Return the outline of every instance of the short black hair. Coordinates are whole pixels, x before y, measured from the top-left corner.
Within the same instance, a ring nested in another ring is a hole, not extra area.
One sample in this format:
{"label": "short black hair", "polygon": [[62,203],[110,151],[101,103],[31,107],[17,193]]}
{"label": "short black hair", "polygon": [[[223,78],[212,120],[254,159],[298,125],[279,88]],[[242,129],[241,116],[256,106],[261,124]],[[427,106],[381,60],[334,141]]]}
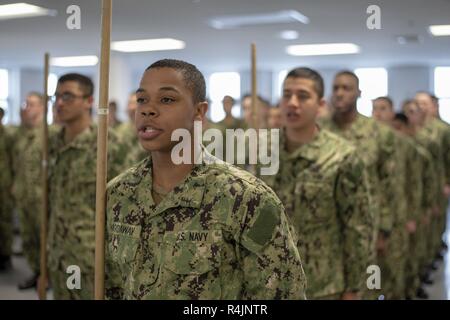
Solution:
{"label": "short black hair", "polygon": [[392,111],[394,108],[394,104],[392,99],[388,96],[380,96],[382,97],[378,97],[372,101],[381,100],[383,100],[387,102],[389,105]]}
{"label": "short black hair", "polygon": [[182,74],[186,87],[191,91],[194,104],[206,101],[206,86],[205,79],[203,75],[198,69],[195,65],[189,63],[184,61],[172,59],[163,59],[155,62],[148,67],[145,71],[152,69],[163,68],[169,68],[178,71]]}
{"label": "short black hair", "polygon": [[340,76],[346,75],[351,77],[355,80],[357,84],[357,88],[359,89],[359,79],[357,75],[353,72],[348,70],[344,70],[339,72],[335,75],[335,79]]}
{"label": "short black hair", "polygon": [[93,96],[94,90],[94,86],[92,80],[88,77],[81,74],[75,73],[70,73],[62,76],[58,79],[58,84],[60,84],[69,81],[73,81],[78,83],[81,90],[87,98],[88,97]]}
{"label": "short black hair", "polygon": [[4,114],[5,116],[5,111],[1,106],[0,109],[0,119],[3,118]]}
{"label": "short black hair", "polygon": [[235,104],[235,99],[232,97],[228,95],[225,95],[222,100],[223,101],[227,98],[231,100],[233,107]]}
{"label": "short black hair", "polygon": [[396,113],[394,117],[394,120],[399,121],[406,125],[409,123],[409,120],[407,116],[402,112],[398,113]]}
{"label": "short black hair", "polygon": [[285,79],[290,78],[300,78],[312,80],[314,83],[314,88],[320,100],[324,95],[324,82],[322,76],[316,71],[312,69],[305,67],[300,67],[292,70],[288,73]]}

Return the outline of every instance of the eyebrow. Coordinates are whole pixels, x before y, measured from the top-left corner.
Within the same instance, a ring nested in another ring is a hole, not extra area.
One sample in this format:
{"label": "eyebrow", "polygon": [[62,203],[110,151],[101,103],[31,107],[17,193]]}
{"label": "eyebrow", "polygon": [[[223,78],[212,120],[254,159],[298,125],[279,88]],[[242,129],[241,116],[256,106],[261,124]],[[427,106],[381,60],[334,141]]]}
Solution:
{"label": "eyebrow", "polygon": [[[178,93],[180,92],[175,88],[173,87],[161,87],[160,89],[159,87],[159,91],[172,91]],[[136,90],[136,94],[139,93],[144,93],[147,91],[143,88],[140,88]]]}

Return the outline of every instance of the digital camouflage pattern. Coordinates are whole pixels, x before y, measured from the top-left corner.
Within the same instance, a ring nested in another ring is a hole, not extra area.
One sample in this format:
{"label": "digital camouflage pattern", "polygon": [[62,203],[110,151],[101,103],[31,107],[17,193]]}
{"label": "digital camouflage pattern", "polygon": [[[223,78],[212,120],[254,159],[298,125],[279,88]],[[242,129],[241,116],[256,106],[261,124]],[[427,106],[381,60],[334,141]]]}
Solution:
{"label": "digital camouflage pattern", "polygon": [[370,192],[374,201],[372,202],[374,209],[379,213],[375,216],[377,229],[382,232],[386,233],[390,233],[394,224],[395,216],[398,211],[397,204],[397,197],[395,175],[396,166],[395,168],[396,156],[395,151],[396,145],[394,133],[386,127],[379,124],[375,121],[362,115],[358,114],[354,122],[346,130],[342,130],[331,118],[327,119],[323,119],[321,123],[323,127],[350,141],[356,146],[358,155],[362,158],[368,169],[369,175]]}
{"label": "digital camouflage pattern", "polygon": [[[49,170],[49,232],[48,236],[49,256],[48,261],[50,278],[54,292],[55,299],[93,299],[94,269],[95,229],[96,162],[97,152],[97,128],[94,124],[80,133],[71,143],[64,144],[64,128],[50,137],[49,146],[50,159]],[[115,177],[127,167],[128,156],[127,151],[119,141],[113,131],[108,131],[108,179]],[[69,275],[65,271],[71,265],[76,265],[80,267],[82,277],[81,290],[67,290],[66,281]]]}
{"label": "digital camouflage pattern", "polygon": [[12,144],[10,132],[0,122],[0,256],[10,256],[12,252],[13,224],[12,216],[14,204],[13,203],[11,194],[12,180],[12,167],[11,150]]}
{"label": "digital camouflage pattern", "polygon": [[276,176],[261,176],[277,194],[285,206],[287,214],[299,236],[298,247],[308,281],[307,295],[308,299],[320,299],[332,296],[338,297],[345,292],[361,292],[366,285],[367,274],[366,269],[371,263],[373,236],[375,227],[371,210],[368,189],[367,173],[363,162],[357,155],[354,147],[343,139],[325,130],[320,130],[319,134],[309,143],[301,146],[291,153],[287,152],[284,146],[285,137],[281,140],[280,153],[280,169]]}
{"label": "digital camouflage pattern", "polygon": [[121,144],[123,144],[123,148],[128,149],[130,162],[132,164],[136,164],[142,160],[147,156],[147,153],[142,147],[138,140],[136,127],[133,122],[128,121],[120,124],[114,130]]}
{"label": "digital camouflage pattern", "polygon": [[156,206],[152,198],[152,158],[148,158],[111,181],[108,186],[106,241],[106,298],[113,299],[304,299],[305,278],[299,254],[295,244],[296,238],[292,233],[282,205],[272,190],[259,180],[246,172],[226,163],[213,163],[217,158],[205,153],[205,158],[209,160],[209,164],[196,165],[189,175]]}
{"label": "digital camouflage pattern", "polygon": [[428,254],[427,263],[429,263],[433,260],[436,253],[440,248],[445,224],[447,201],[443,195],[443,191],[445,183],[445,170],[447,164],[445,162],[444,137],[443,132],[440,126],[439,120],[435,119],[429,119],[421,130],[417,134],[417,140],[422,146],[428,150],[432,157],[434,170],[435,170],[435,187],[436,193],[433,194],[435,198],[435,206],[431,215],[430,220],[427,249]]}

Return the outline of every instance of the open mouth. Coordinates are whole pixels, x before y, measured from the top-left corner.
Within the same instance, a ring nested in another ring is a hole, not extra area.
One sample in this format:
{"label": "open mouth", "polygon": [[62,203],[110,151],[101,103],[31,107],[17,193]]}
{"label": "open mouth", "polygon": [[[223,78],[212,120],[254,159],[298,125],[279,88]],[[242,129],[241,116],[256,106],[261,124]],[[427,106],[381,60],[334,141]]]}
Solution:
{"label": "open mouth", "polygon": [[163,130],[155,128],[151,126],[140,126],[138,132],[139,138],[143,139],[144,140],[151,140],[155,138],[161,134]]}

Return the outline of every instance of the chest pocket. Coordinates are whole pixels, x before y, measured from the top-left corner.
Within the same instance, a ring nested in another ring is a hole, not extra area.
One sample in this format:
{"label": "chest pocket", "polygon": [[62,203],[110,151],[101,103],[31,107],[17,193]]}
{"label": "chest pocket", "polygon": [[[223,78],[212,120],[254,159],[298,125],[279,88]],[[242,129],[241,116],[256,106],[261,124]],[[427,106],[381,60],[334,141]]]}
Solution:
{"label": "chest pocket", "polygon": [[141,226],[125,224],[123,223],[113,223],[112,228],[111,237],[111,241],[109,242],[111,253],[114,259],[119,265],[123,266],[127,266],[136,260],[137,251],[140,242]]}
{"label": "chest pocket", "polygon": [[166,233],[164,238],[163,259],[162,265],[164,270],[164,277],[163,281],[167,298],[180,299],[217,299],[221,297],[221,288],[219,268],[221,263],[222,234],[221,230],[190,230],[176,233]]}
{"label": "chest pocket", "polygon": [[330,219],[334,212],[333,190],[332,185],[326,181],[301,181],[296,184],[294,192],[295,196],[295,217],[292,218],[298,221],[302,226],[305,223],[322,223]]}

